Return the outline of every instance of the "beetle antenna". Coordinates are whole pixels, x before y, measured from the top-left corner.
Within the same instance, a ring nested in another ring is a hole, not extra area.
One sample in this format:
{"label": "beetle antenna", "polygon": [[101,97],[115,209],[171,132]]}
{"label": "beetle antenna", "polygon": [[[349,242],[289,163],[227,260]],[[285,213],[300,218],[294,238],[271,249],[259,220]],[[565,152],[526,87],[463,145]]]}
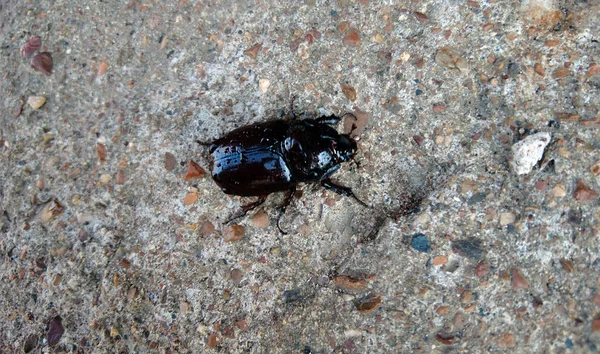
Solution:
{"label": "beetle antenna", "polygon": [[202,146],[208,146],[212,145],[212,142],[206,142],[198,140],[196,140],[196,143]]}

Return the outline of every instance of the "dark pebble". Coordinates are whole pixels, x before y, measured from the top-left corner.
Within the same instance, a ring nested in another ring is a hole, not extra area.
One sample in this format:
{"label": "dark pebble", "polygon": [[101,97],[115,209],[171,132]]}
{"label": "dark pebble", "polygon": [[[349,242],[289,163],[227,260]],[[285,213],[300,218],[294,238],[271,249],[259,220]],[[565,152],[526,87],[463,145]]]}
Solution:
{"label": "dark pebble", "polygon": [[453,252],[462,256],[468,258],[472,260],[477,261],[481,258],[483,254],[482,243],[479,239],[472,237],[465,239],[452,242],[452,248]]}
{"label": "dark pebble", "polygon": [[430,248],[430,242],[427,237],[427,236],[421,233],[418,233],[412,236],[411,247],[417,251],[426,253],[429,252]]}
{"label": "dark pebble", "polygon": [[483,192],[479,192],[481,193],[476,193],[467,201],[468,205],[473,205],[478,203],[486,199],[487,194]]}

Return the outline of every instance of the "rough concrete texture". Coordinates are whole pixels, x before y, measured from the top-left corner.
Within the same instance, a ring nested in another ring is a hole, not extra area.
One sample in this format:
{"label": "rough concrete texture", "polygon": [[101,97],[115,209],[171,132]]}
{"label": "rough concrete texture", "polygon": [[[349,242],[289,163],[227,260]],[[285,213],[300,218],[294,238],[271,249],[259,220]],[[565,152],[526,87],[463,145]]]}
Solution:
{"label": "rough concrete texture", "polygon": [[[592,0],[536,0],[310,1],[88,1],[4,1],[0,3],[1,106],[0,147],[0,352],[85,352],[363,353],[600,352],[600,198],[600,113],[599,2]],[[237,127],[288,115],[291,96],[296,96],[295,110],[301,117],[355,112],[366,126],[360,133],[358,164],[346,164],[334,177],[371,205],[369,209],[314,185],[304,185],[280,222],[289,233],[281,236],[274,225],[283,195],[273,194],[262,208],[226,226],[223,222],[251,198],[226,196],[211,181],[206,150],[194,140],[210,141]],[[536,132],[549,132],[553,138],[535,169],[522,177],[511,171],[511,145]],[[190,159],[208,171],[204,178],[186,173]]]}

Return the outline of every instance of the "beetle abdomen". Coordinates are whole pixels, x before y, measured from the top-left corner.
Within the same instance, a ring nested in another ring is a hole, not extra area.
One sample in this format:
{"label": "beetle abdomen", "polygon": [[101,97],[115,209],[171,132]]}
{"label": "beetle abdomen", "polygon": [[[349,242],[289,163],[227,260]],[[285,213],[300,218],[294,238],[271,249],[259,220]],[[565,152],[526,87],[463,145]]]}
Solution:
{"label": "beetle abdomen", "polygon": [[212,149],[213,162],[212,177],[225,193],[243,196],[267,195],[271,193],[290,189],[295,183],[292,179],[292,175],[282,155],[270,148],[261,147],[251,148],[246,148],[238,146],[221,145]]}

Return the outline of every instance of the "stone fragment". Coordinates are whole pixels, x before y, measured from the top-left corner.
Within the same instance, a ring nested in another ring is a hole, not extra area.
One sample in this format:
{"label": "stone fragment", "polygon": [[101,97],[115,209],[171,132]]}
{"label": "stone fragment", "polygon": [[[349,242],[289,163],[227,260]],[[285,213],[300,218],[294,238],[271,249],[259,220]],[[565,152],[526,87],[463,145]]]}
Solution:
{"label": "stone fragment", "polygon": [[513,154],[513,159],[511,162],[513,169],[518,175],[526,174],[532,171],[533,168],[543,156],[544,151],[551,139],[550,133],[545,132],[541,132],[529,136],[514,144],[511,149]]}

